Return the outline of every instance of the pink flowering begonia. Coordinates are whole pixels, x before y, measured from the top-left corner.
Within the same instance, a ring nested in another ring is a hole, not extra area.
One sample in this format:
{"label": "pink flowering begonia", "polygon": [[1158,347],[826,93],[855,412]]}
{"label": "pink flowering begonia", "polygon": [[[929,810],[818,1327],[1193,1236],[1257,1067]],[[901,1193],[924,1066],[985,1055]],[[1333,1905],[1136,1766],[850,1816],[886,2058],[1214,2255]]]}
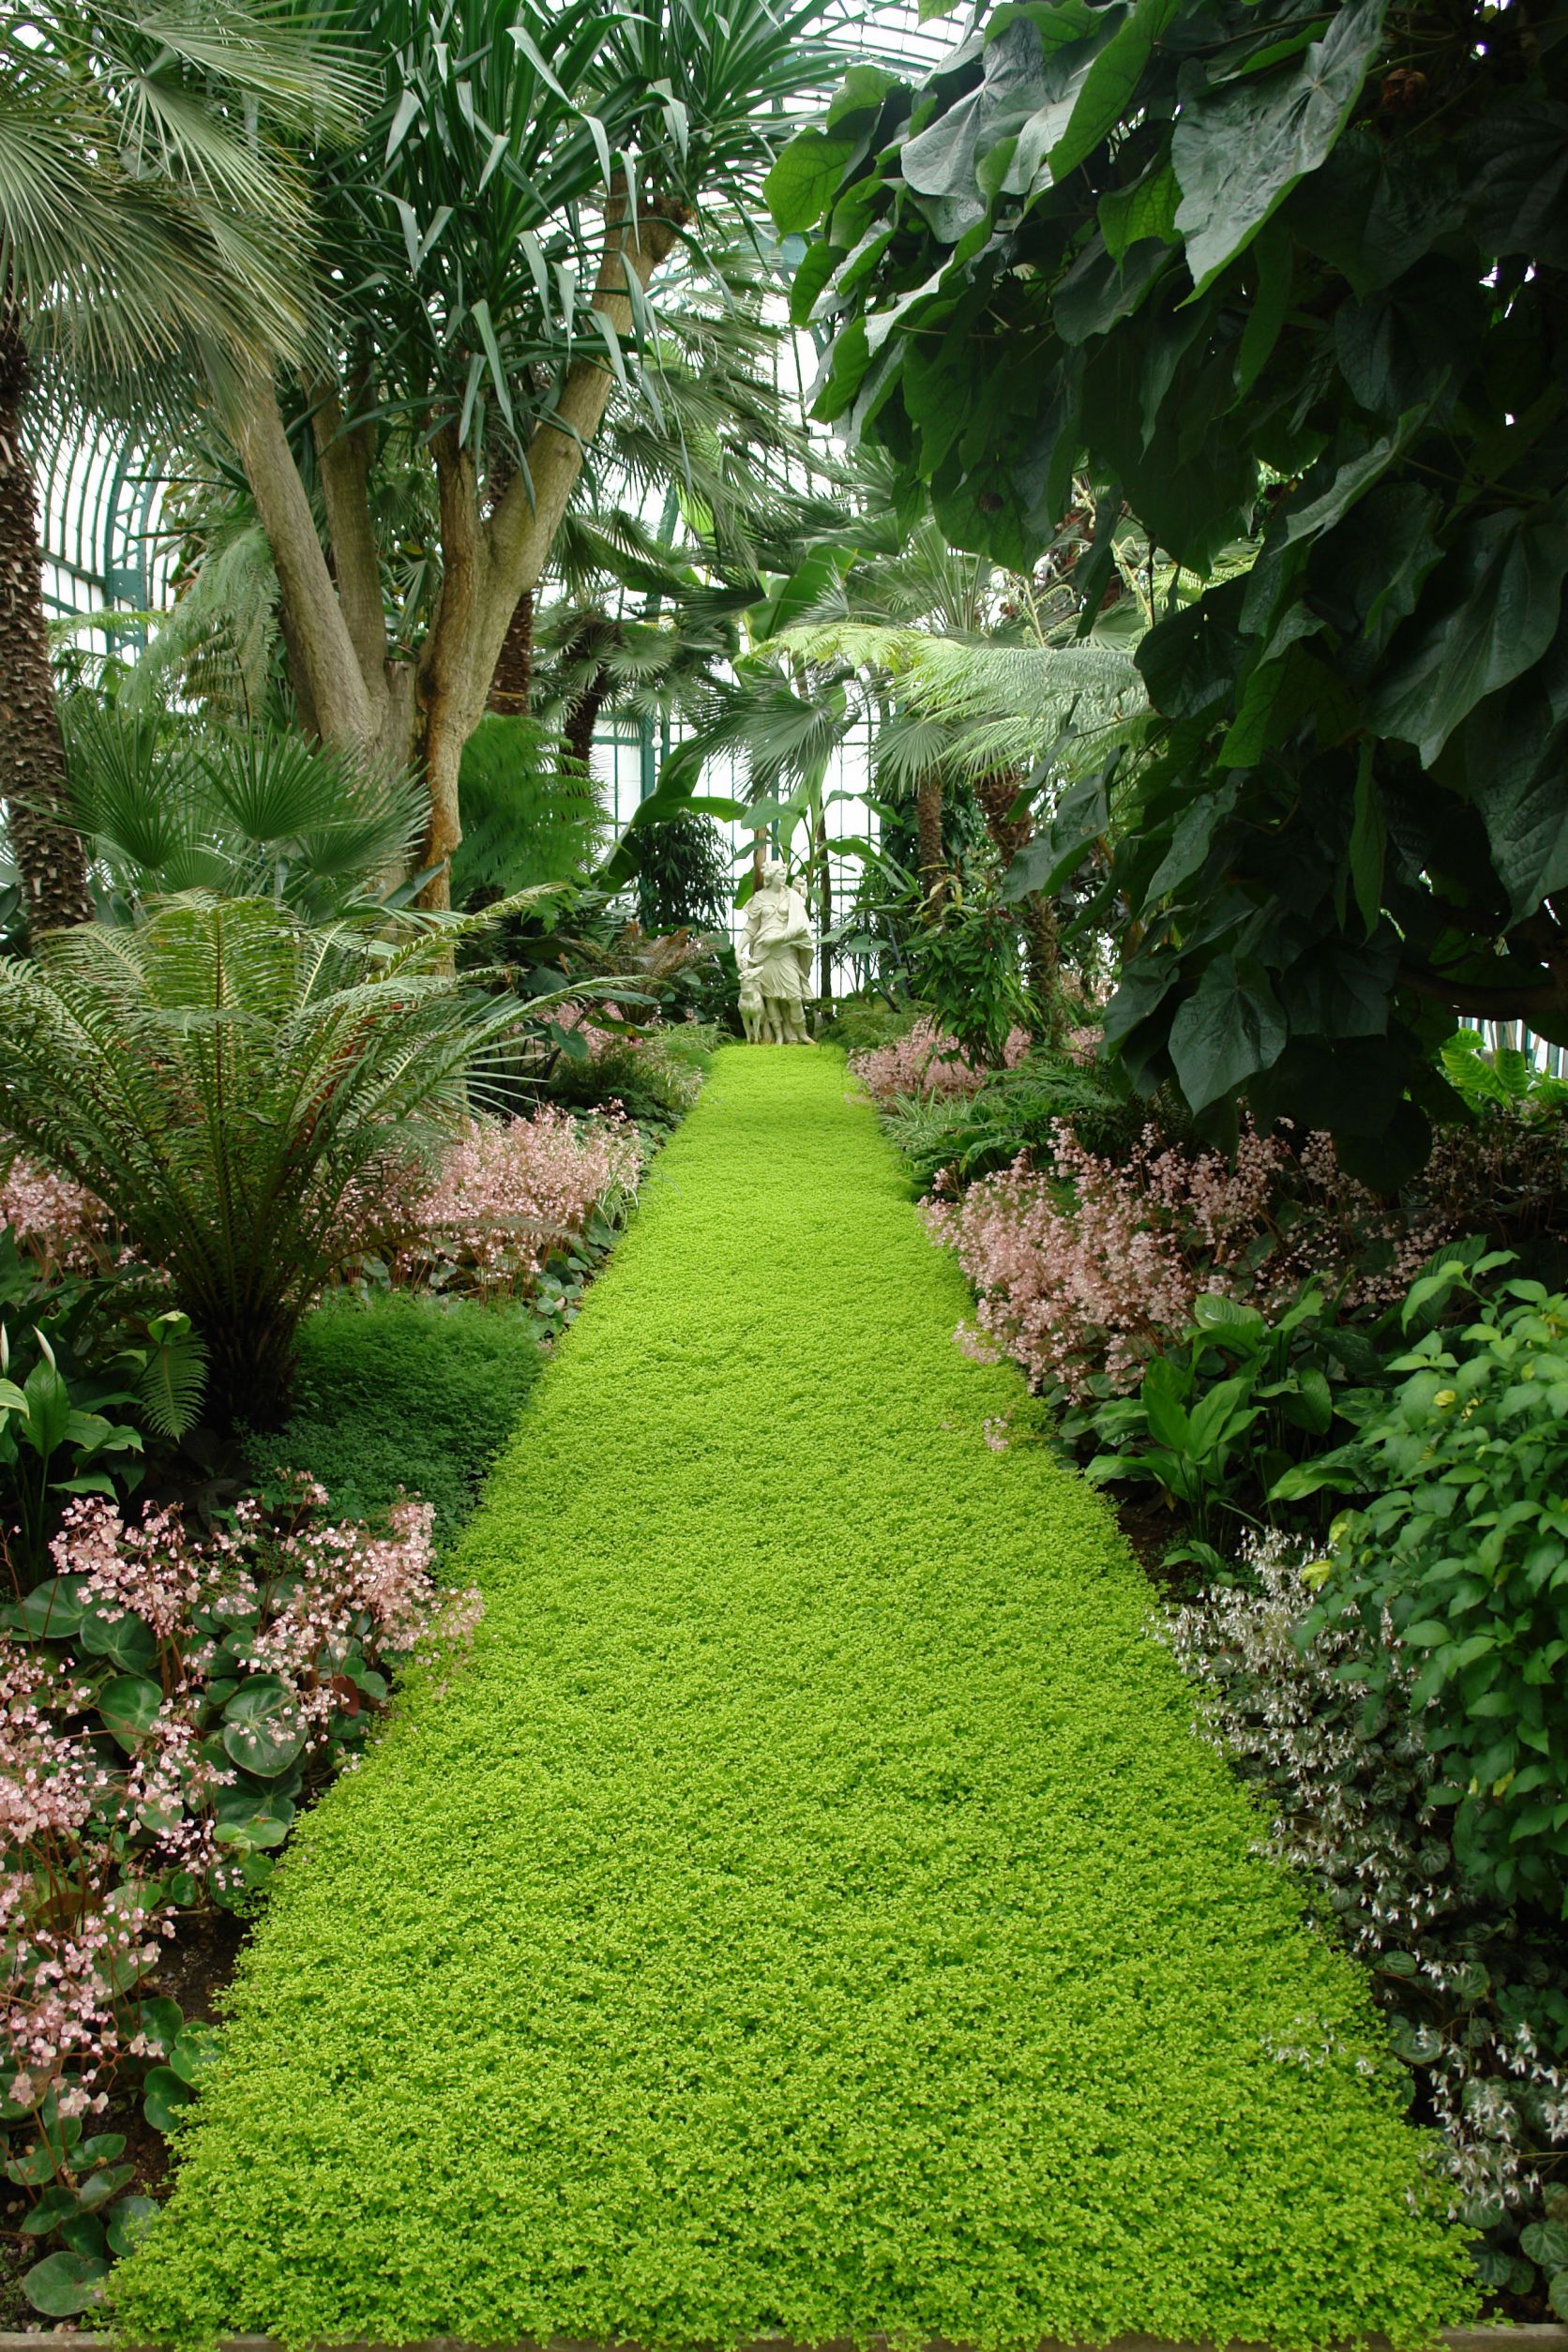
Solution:
{"label": "pink flowering begonia", "polygon": [[448,1152],[433,1181],[413,1205],[408,1229],[394,1267],[400,1279],[446,1285],[453,1282],[482,1293],[529,1289],[551,1257],[582,1233],[596,1209],[632,1196],[640,1181],[641,1156],[636,1129],[614,1111],[582,1119],[547,1104],[527,1118],[475,1121]]}
{"label": "pink flowering begonia", "polygon": [[[221,1726],[221,1696],[208,1689],[216,1674],[275,1677],[307,1765],[330,1751],[337,1726],[362,1711],[361,1691],[349,1673],[407,1658],[433,1662],[472,1632],[480,1609],[476,1592],[441,1592],[434,1584],[430,1509],[408,1499],[394,1506],[384,1532],[328,1518],[324,1491],[304,1480],[281,1515],[248,1499],[219,1530],[199,1535],[169,1509],[128,1522],[110,1500],[88,1497],[70,1505],[52,1546],[64,1632],[45,1646],[0,1632],[0,1980],[6,2013],[0,2088],[29,2109],[52,2092],[63,2115],[101,2108],[118,2065],[154,2053],[127,2022],[120,1988],[148,1981],[175,1925],[175,1886],[184,1904],[235,1897],[246,1883],[241,1860],[217,1808],[240,1777],[211,1735]],[[124,1681],[127,1690],[162,1692],[147,1712],[114,1719],[115,1743],[105,1741],[101,1660],[65,1646],[83,1604],[105,1629],[136,1621],[152,1638],[156,1662]]]}
{"label": "pink flowering begonia", "polygon": [[1100,1379],[1115,1394],[1136,1389],[1145,1363],[1180,1334],[1200,1292],[1223,1292],[1268,1309],[1314,1276],[1342,1290],[1348,1304],[1382,1304],[1403,1295],[1414,1273],[1452,1229],[1430,1215],[1412,1224],[1338,1168],[1328,1137],[1311,1135],[1296,1153],[1286,1137],[1244,1129],[1233,1160],[1216,1152],[1178,1151],[1151,1126],[1123,1162],[1085,1151],[1064,1121],[1053,1127],[1051,1174],[1037,1169],[1026,1155],[957,1198],[942,1186],[923,1211],[933,1237],[955,1249],[978,1298],[973,1326],[960,1328],[960,1342],[976,1355],[1017,1359],[1036,1386],[1085,1402]]}
{"label": "pink flowering begonia", "polygon": [[[905,1035],[882,1047],[850,1056],[849,1067],[880,1108],[887,1108],[899,1099],[914,1096],[961,1096],[974,1093],[991,1072],[965,1055],[956,1040],[925,1016]],[[1016,1027],[1009,1034],[1003,1053],[1003,1067],[1016,1068],[1030,1050],[1032,1041],[1027,1032]]]}
{"label": "pink flowering begonia", "polygon": [[83,1186],[19,1153],[0,1174],[0,1227],[10,1227],[20,1246],[49,1271],[88,1271],[98,1264],[108,1236],[109,1215],[102,1203]]}

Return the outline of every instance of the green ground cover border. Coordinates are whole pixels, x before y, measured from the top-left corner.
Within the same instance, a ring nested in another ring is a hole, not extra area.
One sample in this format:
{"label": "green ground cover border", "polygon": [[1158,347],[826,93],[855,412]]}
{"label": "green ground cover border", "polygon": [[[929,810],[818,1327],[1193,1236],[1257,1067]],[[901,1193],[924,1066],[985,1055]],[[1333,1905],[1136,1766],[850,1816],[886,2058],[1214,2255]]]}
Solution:
{"label": "green ground cover border", "polygon": [[335,1512],[375,1517],[407,1489],[433,1506],[435,1538],[445,1548],[460,1530],[545,1361],[535,1326],[519,1310],[466,1299],[445,1302],[415,1292],[388,1290],[362,1300],[347,1294],[330,1298],[307,1318],[299,1333],[299,1367],[293,1410],[281,1430],[250,1440],[249,1458],[263,1480],[302,1470],[321,1482]]}
{"label": "green ground cover border", "polygon": [[1415,2344],[1474,2309],[1462,2239],[1438,2220],[1363,1984],[1303,1923],[1294,1891],[1255,1853],[1247,1798],[1192,1732],[1179,1669],[1143,1633],[1149,1597],[1103,1503],[1036,1445],[990,1451],[983,1424],[1021,1402],[1013,1370],[972,1364],[951,1344],[963,1285],[921,1232],[896,1160],[832,1056],[731,1049],[656,1166],[641,1215],[538,1387],[456,1560],[488,1596],[477,1652],[444,1691],[415,1686],[377,1751],[306,1822],[240,1977],[225,2058],[203,2092],[172,2208],[117,2280],[116,2328],[132,2342],[268,2332],[291,2342],[567,2339],[666,2345],[868,2337],[1003,2346],[1123,2334],[1315,2345],[1381,2332]]}

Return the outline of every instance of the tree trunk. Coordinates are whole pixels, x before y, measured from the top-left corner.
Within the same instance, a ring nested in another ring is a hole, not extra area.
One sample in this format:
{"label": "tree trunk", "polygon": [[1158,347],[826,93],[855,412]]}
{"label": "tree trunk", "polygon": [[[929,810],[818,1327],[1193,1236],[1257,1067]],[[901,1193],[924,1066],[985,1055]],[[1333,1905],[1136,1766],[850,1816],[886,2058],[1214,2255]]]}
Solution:
{"label": "tree trunk", "polygon": [[0,797],[5,801],[29,938],[87,921],[92,912],[83,841],[68,821],[65,765],[49,661],[35,481],[21,426],[28,369],[26,350],[8,294],[0,292]]}
{"label": "tree trunk", "polygon": [[199,1330],[207,1349],[207,1380],[204,1417],[223,1434],[246,1427],[267,1432],[280,1427],[288,1416],[297,1363],[297,1318],[276,1306],[261,1306],[249,1313],[239,1312],[214,1319],[196,1318]]}
{"label": "tree trunk", "polygon": [[572,701],[564,731],[564,738],[569,757],[585,775],[591,774],[591,757],[595,734],[609,684],[609,671],[602,664],[596,670],[591,684]]}
{"label": "tree trunk", "polygon": [[[1053,1038],[1061,1033],[1062,1012],[1059,972],[1059,928],[1055,912],[1042,892],[1031,892],[1018,903],[1030,989]],[[1009,864],[1033,836],[1033,822],[1027,811],[1015,819],[1011,813],[1018,797],[1019,780],[1017,771],[1004,771],[978,781],[975,789],[990,837],[1002,858]]]}
{"label": "tree trunk", "polygon": [[948,879],[942,836],[942,781],[939,772],[932,770],[922,777],[916,791],[915,807],[919,870],[927,912],[935,913],[945,897]]}
{"label": "tree trunk", "polygon": [[832,926],[832,878],[825,813],[819,820],[817,831],[817,848],[819,863],[819,990],[822,1003],[824,1018],[832,1018],[833,997],[833,981],[829,938]]}
{"label": "tree trunk", "polygon": [[532,590],[525,590],[515,606],[490,684],[487,705],[490,712],[507,716],[527,716],[531,701],[534,641],[535,597]]}
{"label": "tree trunk", "polygon": [[[608,363],[583,356],[566,368],[548,420],[539,422],[528,445],[527,462],[485,512],[472,450],[460,448],[449,422],[431,435],[440,495],[443,582],[415,671],[387,662],[376,550],[367,495],[369,444],[360,430],[343,430],[339,399],[331,386],[312,389],[313,418],[332,547],[329,563],[285,428],[273,379],[261,371],[221,389],[221,405],[269,540],[288,618],[285,634],[322,738],[369,758],[422,759],[430,794],[430,825],[421,863],[441,868],[420,896],[427,908],[449,904],[448,860],[461,839],[457,787],[462,746],[485,713],[507,640],[531,637],[531,611],[522,613],[539,580],[585,453],[598,430],[613,380]],[[675,240],[680,222],[649,205],[635,215],[623,187],[607,206],[604,248],[591,305],[623,339],[633,327],[630,279],[644,286]]]}
{"label": "tree trunk", "polygon": [[[226,418],[268,539],[288,619],[284,641],[297,655],[317,727],[324,741],[354,753],[369,755],[382,734],[387,697],[384,674],[367,679],[317,528],[310,502],[292,452],[272,378],[253,369],[243,383],[225,389]],[[340,487],[333,504],[343,503]]]}

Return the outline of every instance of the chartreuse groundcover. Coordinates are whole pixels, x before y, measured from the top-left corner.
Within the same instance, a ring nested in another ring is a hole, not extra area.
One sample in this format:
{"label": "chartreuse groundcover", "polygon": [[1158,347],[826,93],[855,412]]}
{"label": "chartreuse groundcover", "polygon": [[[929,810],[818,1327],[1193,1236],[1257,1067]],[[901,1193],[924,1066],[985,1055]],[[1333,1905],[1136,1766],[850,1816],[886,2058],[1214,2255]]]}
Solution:
{"label": "chartreuse groundcover", "polygon": [[199,2098],[172,2205],[118,2278],[115,2326],[129,2342],[269,2331],[289,2341],[562,2338],[666,2346],[870,2335],[1013,2347],[1130,2332],[1300,2346],[1384,2331],[1413,2344],[1472,2309],[1461,2239],[1444,2224],[1356,1976],[1302,1924],[1299,1894],[1261,1858],[1246,1797],[1196,1737],[1179,1669],[1145,1632],[1150,1599],[1102,1501],[1035,1442],[993,1451],[983,1425],[1024,1401],[1012,1369],[972,1364],[952,1343],[962,1282],[924,1235],[897,1163],[834,1053],[732,1048],[667,1152],[637,1223],[538,1386],[460,1551],[488,1609],[473,1660],[404,1701],[377,1750],[309,1817],[242,1971],[223,2056]]}

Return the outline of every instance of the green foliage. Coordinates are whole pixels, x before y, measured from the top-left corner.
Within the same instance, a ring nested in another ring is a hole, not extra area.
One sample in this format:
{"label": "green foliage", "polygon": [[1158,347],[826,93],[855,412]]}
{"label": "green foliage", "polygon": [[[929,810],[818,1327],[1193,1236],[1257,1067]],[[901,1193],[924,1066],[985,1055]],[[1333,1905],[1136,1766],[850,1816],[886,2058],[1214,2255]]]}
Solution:
{"label": "green foliage", "polygon": [[584,880],[593,867],[605,836],[605,818],[591,779],[564,763],[560,744],[548,729],[530,719],[490,714],[464,746],[459,788],[463,837],[452,862],[452,903],[469,906],[479,890],[509,892],[538,885]]}
{"label": "green foliage", "polygon": [[1183,1516],[1183,1536],[1165,1552],[1167,1565],[1193,1565],[1211,1575],[1228,1576],[1240,1520],[1289,1522],[1282,1482],[1292,1466],[1320,1455],[1335,1427],[1359,1426],[1388,1383],[1387,1352],[1367,1331],[1340,1326],[1323,1292],[1310,1284],[1294,1301],[1271,1314],[1221,1294],[1199,1296],[1190,1329],[1146,1367],[1137,1395],[1063,1417],[1063,1435],[1070,1440],[1089,1429],[1111,1450],[1093,1455],[1085,1471],[1093,1483],[1153,1483]]}
{"label": "green foliage", "polygon": [[1462,1030],[1443,1046],[1440,1056],[1445,1076],[1473,1113],[1485,1116],[1502,1108],[1546,1120],[1557,1119],[1568,1110],[1568,1081],[1541,1070],[1528,1055],[1516,1048],[1503,1047],[1489,1051],[1478,1032]]}
{"label": "green foliage", "polygon": [[822,1038],[843,1048],[847,1055],[869,1051],[902,1038],[929,1008],[905,996],[868,995],[842,998],[837,1003],[832,1018],[823,1028]]}
{"label": "green foliage", "polygon": [[482,996],[451,973],[448,948],[480,921],[309,928],[275,900],[218,900],[196,894],[166,903],[127,929],[91,925],[46,939],[35,962],[0,962],[0,1018],[9,1041],[0,1075],[0,1127],[99,1197],[142,1260],[164,1269],[208,1349],[218,1412],[257,1422],[278,1412],[286,1388],[297,1319],[335,1271],[369,1247],[386,1219],[385,1191],[400,1166],[430,1150],[467,1108],[466,1084],[535,1017],[525,1000]]}
{"label": "green foliage", "polygon": [[123,1406],[134,1401],[128,1394],[75,1390],[61,1370],[48,1337],[35,1329],[30,1334],[32,1361],[23,1377],[11,1378],[9,1331],[0,1323],[0,1493],[14,1514],[17,1532],[15,1571],[24,1582],[43,1571],[50,1530],[68,1496],[91,1491],[114,1492],[116,1472],[123,1480],[143,1444],[140,1429],[85,1407],[90,1395],[93,1404]]}
{"label": "green foliage", "polygon": [[1056,1123],[1063,1121],[1085,1149],[1098,1155],[1120,1157],[1145,1125],[1149,1107],[1137,1103],[1120,1072],[1102,1061],[1086,1066],[1037,1048],[1015,1070],[995,1073],[971,1096],[936,1096],[901,1103],[886,1119],[889,1135],[910,1165],[919,1191],[928,1191],[942,1171],[952,1168],[960,1185],[1009,1166],[1025,1151],[1041,1166],[1048,1163]]}
{"label": "green foliage", "polygon": [[433,1506],[438,1542],[448,1543],[470,1510],[481,1482],[515,1423],[541,1363],[536,1332],[525,1318],[468,1302],[444,1302],[394,1291],[362,1300],[332,1299],[307,1318],[298,1331],[298,1369],[293,1410],[279,1430],[249,1440],[250,1459],[262,1479],[275,1481],[289,1470],[306,1471],[324,1486],[336,1514],[375,1518],[405,1489]]}
{"label": "green foliage", "polygon": [[41,1278],[7,1230],[0,1233],[0,1527],[10,1530],[5,1553],[13,1582],[23,1588],[47,1571],[49,1540],[69,1498],[91,1493],[126,1497],[142,1484],[148,1449],[183,1437],[196,1421],[205,1385],[205,1350],[183,1312],[158,1307],[115,1277]]}
{"label": "green foliage", "polygon": [[912,936],[909,946],[913,990],[929,1008],[938,1027],[957,1041],[966,1055],[978,1063],[999,1064],[1013,1030],[1033,1026],[1038,1017],[1026,990],[1019,966],[1019,938],[1016,916],[989,891],[983,887],[964,897],[953,892],[927,927]]}
{"label": "green foliage", "polygon": [[459,1555],[488,1610],[470,1666],[410,1696],[370,1756],[315,1809],[242,1967],[222,2063],[198,2099],[170,2209],[115,2282],[115,2329],[134,2344],[264,2330],[289,2342],[465,2337],[684,2344],[944,2338],[989,2347],[1121,2335],[1324,2345],[1380,2331],[1414,2344],[1474,2309],[1463,2234],[1440,2221],[1355,1978],[1302,1923],[1296,1890],[1256,1860],[1253,1808],[1190,1727],[1183,1681],[1143,1632],[1148,1598],[1101,1504],[1036,1445],[992,1452],[984,1425],[1023,1402],[1016,1374],[966,1362],[950,1343],[963,1285],[929,1250],[885,1144],[831,1055],[731,1049],[660,1162],[661,1181],[556,1361]]}
{"label": "green foliage", "polygon": [[1201,1727],[1256,1791],[1271,1850],[1304,1881],[1322,1931],[1359,1958],[1408,2083],[1415,2122],[1437,2127],[1430,2146],[1465,2224],[1481,2285],[1560,2307],[1568,2290],[1568,2172],[1556,2113],[1563,2062],[1568,2059],[1568,1952],[1558,1922],[1527,1906],[1502,1904],[1457,1863],[1419,1708],[1411,1711],[1410,1662],[1370,1692],[1370,1671],[1387,1650],[1380,1628],[1370,1636],[1354,1618],[1312,1621],[1317,1564],[1276,1537],[1248,1547],[1245,1576],[1171,1612],[1166,1635],[1193,1679]]}
{"label": "green foliage", "polygon": [[336,24],[231,4],[219,15],[175,23],[138,8],[105,12],[81,0],[47,0],[0,28],[0,269],[8,311],[42,349],[63,354],[74,368],[122,363],[146,370],[182,348],[299,353],[309,336],[309,219],[303,177],[278,152],[282,130],[340,135],[353,121],[360,86]]}
{"label": "green foliage", "polygon": [[692,1108],[703,1075],[721,1038],[721,1033],[701,1023],[676,1023],[640,1033],[629,1030],[613,1033],[587,1058],[564,1052],[551,1068],[548,1091],[552,1099],[578,1110],[618,1107],[636,1123],[662,1133],[676,1124]]}
{"label": "green foliage", "polygon": [[[1568,1717],[1560,1701],[1568,1650],[1568,1524],[1561,1505],[1568,1456],[1568,1299],[1516,1278],[1479,1301],[1475,1319],[1461,1331],[1430,1330],[1393,1367],[1408,1376],[1342,1465],[1367,1500],[1339,1522],[1319,1622],[1354,1615],[1375,1640],[1385,1618],[1406,1651],[1423,1653],[1411,1703],[1428,1710],[1423,1727],[1455,1806],[1455,1848],[1470,1873],[1507,1900],[1523,1893],[1568,1911]],[[1463,1268],[1451,1264],[1414,1287],[1410,1310],[1417,1313],[1434,1291],[1470,1282]],[[1393,1668],[1385,1651],[1370,1680],[1376,1690]],[[1477,1277],[1499,1261],[1481,1259]]]}
{"label": "green foliage", "polygon": [[417,777],[373,774],[346,755],[275,727],[193,725],[186,715],[145,710],[134,715],[80,688],[61,704],[69,808],[115,898],[132,904],[198,888],[229,897],[275,897],[309,919],[320,920],[384,896],[384,875],[404,872],[423,835],[428,797]]}
{"label": "green foliage", "polygon": [[1448,1093],[1429,1062],[1457,1011],[1515,1018],[1568,1043],[1562,589],[1568,560],[1564,418],[1554,348],[1568,244],[1562,228],[1568,46],[1470,1],[1439,17],[1380,0],[1338,0],[1307,19],[1285,0],[1141,0],[1131,8],[993,5],[921,84],[851,75],[829,113],[781,156],[771,188],[795,226],[814,204],[822,224],[796,274],[793,315],[837,328],[816,415],[847,422],[891,453],[907,501],[925,491],[952,540],[1026,571],[1089,486],[1096,520],[1071,574],[1086,632],[1114,575],[1123,511],[1204,591],[1163,609],[1136,658],[1159,722],[1148,751],[1085,783],[1078,841],[1097,867],[1086,921],[1137,924],[1107,1029],[1143,1085],[1171,1078],[1221,1132],[1238,1097],[1334,1131],[1345,1159],[1385,1184],[1418,1163]]}
{"label": "green foliage", "polygon": [[646,933],[656,934],[680,929],[716,931],[727,925],[734,886],[728,851],[712,819],[700,815],[675,816],[649,829],[641,843],[636,883],[638,918]]}
{"label": "green foliage", "polygon": [[[821,0],[796,0],[776,11],[757,0],[739,0],[720,41],[691,0],[607,18],[597,0],[457,0],[437,18],[414,0],[358,0],[346,15],[378,77],[369,119],[353,152],[317,164],[324,262],[343,271],[344,303],[371,354],[377,398],[456,421],[461,441],[474,450],[505,449],[514,460],[552,413],[560,381],[575,358],[595,356],[622,383],[641,385],[653,313],[638,283],[632,334],[623,339],[589,297],[602,256],[605,204],[620,203],[630,156],[641,220],[680,221],[716,255],[755,189],[772,145],[761,125],[796,92],[832,78],[835,53],[817,30]],[[648,406],[657,413],[656,362]]]}

